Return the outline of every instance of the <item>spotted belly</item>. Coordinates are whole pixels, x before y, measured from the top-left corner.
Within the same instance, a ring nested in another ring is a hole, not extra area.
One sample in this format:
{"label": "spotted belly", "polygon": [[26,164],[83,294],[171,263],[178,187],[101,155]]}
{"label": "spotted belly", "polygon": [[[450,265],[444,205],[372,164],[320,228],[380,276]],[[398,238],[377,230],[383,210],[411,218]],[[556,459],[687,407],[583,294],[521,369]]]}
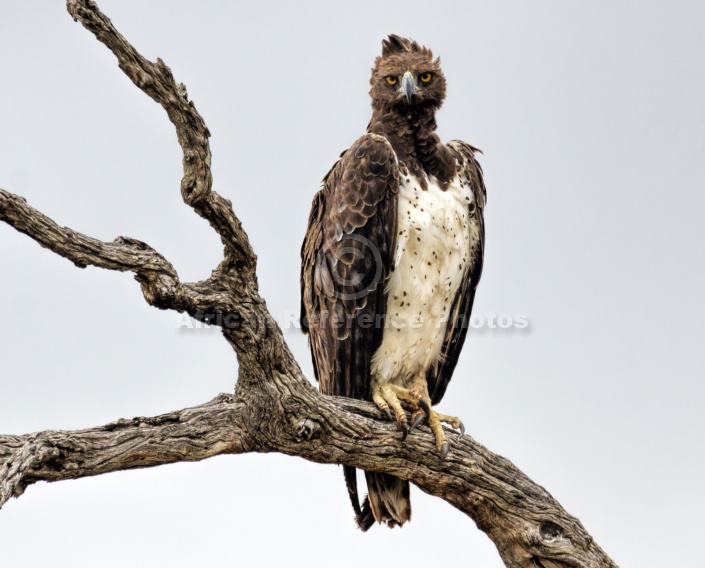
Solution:
{"label": "spotted belly", "polygon": [[474,197],[468,184],[462,184],[455,179],[444,192],[433,178],[429,179],[425,191],[413,176],[402,176],[398,198],[397,244],[393,270],[387,288],[387,311],[382,343],[371,359],[372,385],[390,382],[404,386],[415,376],[423,374],[441,361],[443,344],[453,302],[469,267],[470,253],[479,236],[479,229],[469,215],[469,209]]}

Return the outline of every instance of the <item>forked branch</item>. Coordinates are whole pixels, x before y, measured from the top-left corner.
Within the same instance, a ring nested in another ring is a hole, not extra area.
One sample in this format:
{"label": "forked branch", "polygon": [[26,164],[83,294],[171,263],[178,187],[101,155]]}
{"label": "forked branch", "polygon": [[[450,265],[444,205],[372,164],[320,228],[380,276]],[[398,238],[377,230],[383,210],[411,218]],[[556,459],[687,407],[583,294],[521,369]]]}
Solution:
{"label": "forked branch", "polygon": [[160,254],[148,245],[135,239],[120,236],[111,242],[103,242],[57,224],[51,219],[27,204],[24,198],[0,189],[0,219],[16,229],[32,238],[44,247],[71,261],[80,268],[92,266],[119,271],[132,271],[141,286],[145,298],[150,304],[161,308],[187,312],[195,316],[201,311],[213,311],[223,306],[223,300],[202,284],[181,283],[173,266]]}
{"label": "forked branch", "polygon": [[170,69],[159,59],[154,63],[144,58],[116,29],[94,2],[82,0],[67,0],[67,8],[72,17],[95,35],[98,40],[111,50],[117,58],[120,68],[134,84],[164,108],[175,127],[178,140],[182,148],[184,172],[181,184],[182,198],[201,216],[208,221],[219,235],[228,252],[234,255],[237,262],[254,262],[255,256],[239,221],[233,212],[231,203],[212,190],[211,155],[208,140],[210,133],[193,102],[189,101],[185,86],[175,81]]}
{"label": "forked branch", "polygon": [[428,493],[440,497],[467,514],[492,539],[507,567],[609,567],[616,566],[591,538],[577,519],[565,512],[546,490],[532,482],[506,459],[497,456],[470,438],[451,435],[452,451],[445,461],[439,460],[431,433],[424,427],[402,444],[394,427],[381,420],[375,407],[367,402],[320,395],[303,376],[257,289],[256,257],[230,202],[213,191],[208,129],[180,83],[176,83],[169,68],[160,60],[149,62],[133,48],[91,0],[67,0],[68,11],[116,55],[120,67],[133,82],[167,111],[183,151],[182,198],[217,231],[224,246],[224,258],[208,279],[197,283],[181,283],[176,270],[162,255],[144,243],[123,236],[106,243],[61,226],[28,205],[24,199],[0,188],[0,219],[80,267],[92,266],[134,273],[148,302],[156,307],[188,312],[198,318],[203,312],[229,314],[236,323],[222,328],[225,339],[235,348],[240,366],[235,395],[221,395],[209,403],[152,418],[134,418],[80,431],[49,431],[21,436],[0,435],[0,506],[37,481],[56,481],[182,461],[196,461],[220,454],[276,451],[322,463],[346,464],[370,471],[386,472],[409,480]]}

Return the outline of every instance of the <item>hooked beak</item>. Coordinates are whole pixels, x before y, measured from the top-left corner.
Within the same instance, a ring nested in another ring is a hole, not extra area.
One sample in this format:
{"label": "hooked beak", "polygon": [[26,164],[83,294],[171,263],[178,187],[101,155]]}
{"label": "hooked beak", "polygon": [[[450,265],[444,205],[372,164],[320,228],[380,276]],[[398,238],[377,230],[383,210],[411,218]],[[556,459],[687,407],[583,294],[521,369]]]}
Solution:
{"label": "hooked beak", "polygon": [[404,94],[408,103],[411,103],[413,95],[417,89],[414,79],[411,73],[408,71],[404,73],[402,80],[401,90]]}

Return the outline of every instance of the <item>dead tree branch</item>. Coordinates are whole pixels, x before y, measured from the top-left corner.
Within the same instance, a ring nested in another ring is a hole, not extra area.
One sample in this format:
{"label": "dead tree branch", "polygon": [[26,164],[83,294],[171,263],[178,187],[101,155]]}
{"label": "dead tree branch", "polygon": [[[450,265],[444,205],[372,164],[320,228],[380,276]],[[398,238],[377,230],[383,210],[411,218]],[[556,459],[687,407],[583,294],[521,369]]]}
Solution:
{"label": "dead tree branch", "polygon": [[120,420],[100,427],[70,432],[60,431],[49,431],[23,436],[0,435],[0,462],[4,464],[0,469],[0,504],[4,504],[9,498],[21,496],[27,486],[39,481],[55,481],[97,475],[114,471],[153,466],[182,461],[197,461],[223,453],[242,453],[251,449],[242,433],[242,404],[234,401],[232,395],[222,395],[207,404],[174,412],[153,418],[140,417],[129,420]]}
{"label": "dead tree branch", "polygon": [[213,191],[208,129],[182,85],[175,81],[169,68],[159,58],[155,64],[142,57],[90,0],[68,0],[68,12],[116,55],[121,70],[141,89],[165,109],[183,150],[182,198],[218,233],[224,246],[224,258],[206,281],[182,284],[174,267],[161,254],[142,242],[124,236],[105,243],[59,225],[15,195],[0,189],[0,219],[80,267],[91,266],[134,273],[148,303],[159,308],[180,311],[202,319],[204,313],[223,315],[222,334],[238,354],[239,373],[234,395],[221,395],[209,403],[151,418],[136,418],[78,431],[48,431],[20,436],[0,435],[0,506],[35,482],[64,480],[181,461],[198,461],[215,455],[251,452],[280,452],[317,462],[345,464],[371,471],[382,471],[410,480],[425,492],[442,498],[468,515],[492,539],[507,567],[616,567],[588,534],[577,519],[566,513],[547,491],[533,482],[508,461],[490,452],[468,436],[453,438],[453,449],[446,461],[439,460],[431,433],[425,427],[403,444],[393,426],[381,420],[377,408],[366,402],[320,395],[305,379],[259,293],[256,276],[256,256],[230,202]]}

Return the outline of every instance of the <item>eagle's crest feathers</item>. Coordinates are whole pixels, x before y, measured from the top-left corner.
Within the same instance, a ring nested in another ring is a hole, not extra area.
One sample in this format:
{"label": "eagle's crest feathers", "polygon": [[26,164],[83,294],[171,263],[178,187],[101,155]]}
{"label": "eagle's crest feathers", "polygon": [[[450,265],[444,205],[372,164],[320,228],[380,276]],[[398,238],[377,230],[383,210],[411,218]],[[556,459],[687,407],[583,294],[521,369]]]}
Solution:
{"label": "eagle's crest feathers", "polygon": [[431,58],[433,57],[431,50],[423,46],[420,46],[416,41],[398,36],[394,34],[390,34],[387,38],[382,41],[382,57],[388,57],[394,54],[406,52],[411,52],[422,53]]}

